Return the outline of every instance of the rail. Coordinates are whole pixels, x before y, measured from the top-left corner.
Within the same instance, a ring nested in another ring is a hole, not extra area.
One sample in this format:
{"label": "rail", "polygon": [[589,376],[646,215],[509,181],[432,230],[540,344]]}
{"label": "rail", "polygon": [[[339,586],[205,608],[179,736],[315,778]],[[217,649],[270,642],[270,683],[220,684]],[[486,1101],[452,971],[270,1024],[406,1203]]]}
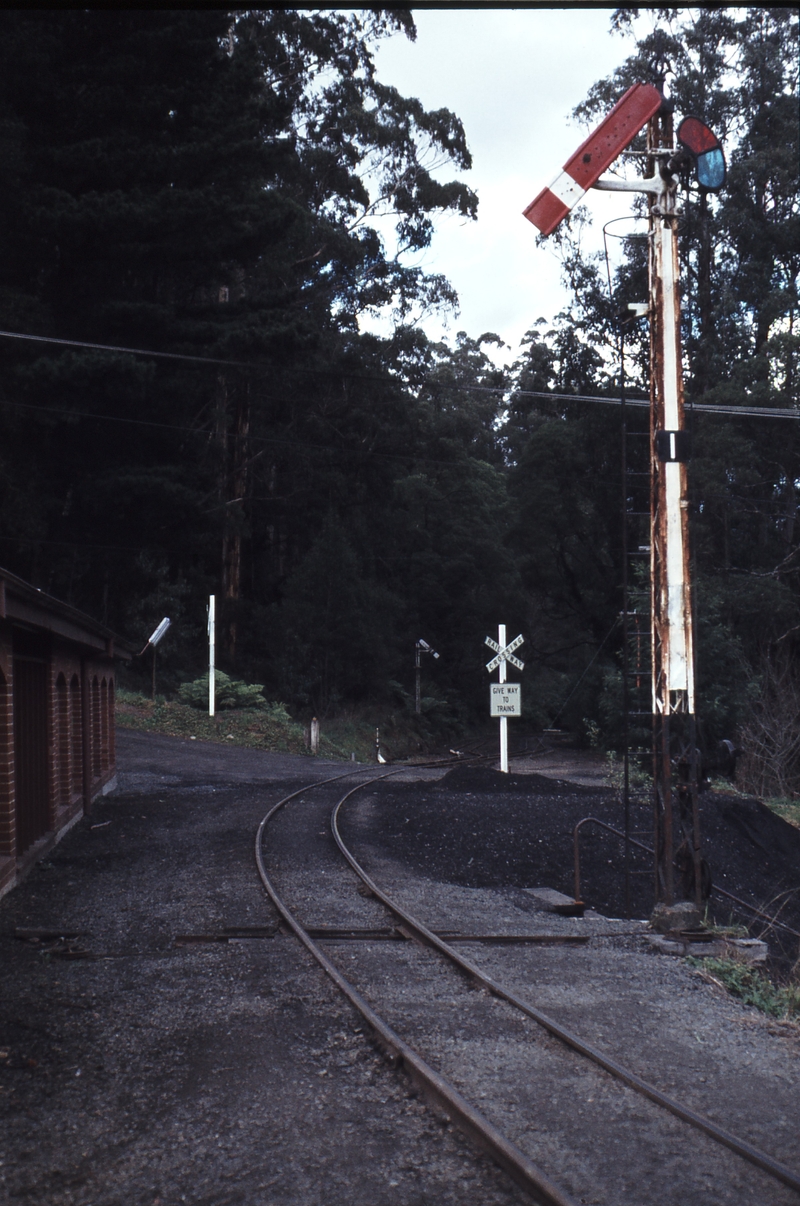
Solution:
{"label": "rail", "polygon": [[[557,1186],[514,1144],[509,1140],[385,1022],[358,991],[341,973],[286,906],[268,876],[262,854],[263,833],[269,821],[286,803],[314,787],[349,776],[341,775],[303,787],[280,800],[265,816],[258,827],[255,843],[255,855],[258,872],[265,889],[282,919],[362,1017],[371,1030],[378,1045],[395,1068],[402,1066],[415,1084],[443,1109],[464,1134],[484,1150],[525,1190],[542,1206],[577,1206],[576,1201]],[[378,775],[357,786],[345,798],[362,788],[401,772],[405,767]]]}
{"label": "rail", "polygon": [[628,1069],[606,1056],[513,992],[506,989],[454,949],[384,893],[345,845],[338,828],[338,817],[343,805],[359,788],[348,792],[334,808],[331,817],[331,827],[335,842],[346,860],[370,892],[421,942],[439,951],[463,972],[495,996],[514,1006],[566,1045],[599,1066],[626,1085],[796,1191],[800,1193],[800,1176],[779,1161],[664,1093]]}

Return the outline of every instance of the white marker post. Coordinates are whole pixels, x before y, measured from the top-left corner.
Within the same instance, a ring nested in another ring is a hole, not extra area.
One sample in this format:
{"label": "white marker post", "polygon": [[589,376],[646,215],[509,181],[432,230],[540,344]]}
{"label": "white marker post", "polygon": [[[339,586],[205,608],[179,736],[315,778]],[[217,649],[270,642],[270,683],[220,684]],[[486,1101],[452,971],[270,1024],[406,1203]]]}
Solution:
{"label": "white marker post", "polygon": [[[498,715],[500,722],[500,768],[502,773],[508,773],[507,715],[521,715],[520,687],[514,683],[513,698],[505,698],[505,693],[493,687],[491,692],[492,700],[492,715]],[[506,625],[498,625],[498,643],[486,636],[485,643],[496,652],[496,656],[488,663],[486,668],[490,673],[497,667],[499,674],[499,684],[506,684],[506,664],[509,660],[520,670],[524,669],[524,663],[514,656],[514,651],[523,643],[524,638],[520,635],[506,647]]]}
{"label": "white marker post", "polygon": [[209,663],[209,717],[215,717],[215,596],[210,594],[208,608]]}

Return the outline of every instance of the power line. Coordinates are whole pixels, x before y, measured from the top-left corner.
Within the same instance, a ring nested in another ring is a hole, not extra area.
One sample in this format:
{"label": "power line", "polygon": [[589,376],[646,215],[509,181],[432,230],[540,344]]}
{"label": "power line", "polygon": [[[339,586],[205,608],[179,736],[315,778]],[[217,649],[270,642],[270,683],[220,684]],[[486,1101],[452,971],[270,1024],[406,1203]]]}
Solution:
{"label": "power line", "polygon": [[[50,337],[0,330],[0,338],[5,338],[134,355],[202,364],[266,371],[275,367],[259,363],[198,356]],[[620,406],[620,398],[600,396],[514,389],[510,386],[482,386],[453,382],[424,379],[419,384],[434,388],[497,394],[512,392],[515,397],[530,398],[566,402],[590,402]],[[731,416],[795,419],[800,418],[800,410],[774,407],[746,406],[692,402],[690,406],[692,410]],[[294,366],[291,371],[320,376],[332,376],[348,380],[410,386],[397,377],[350,373],[337,369],[317,369]],[[626,398],[626,406],[650,407],[650,399]],[[167,427],[172,425],[155,423],[150,425]],[[55,408],[30,407],[43,410]],[[136,420],[118,420],[132,422]]]}
{"label": "power line", "polygon": [[25,341],[53,344],[61,346],[116,352],[133,355],[234,367],[249,368],[258,367],[246,362],[142,349],[52,337],[39,336],[30,334],[0,330],[0,337]]}
{"label": "power line", "polygon": [[[717,404],[694,402],[688,402],[685,407],[689,410],[733,416],[777,418],[800,420],[800,411],[796,408],[791,409],[762,407],[755,406],[751,407],[728,404]],[[562,394],[552,394],[530,391],[521,395],[569,401],[594,402],[620,406],[621,402],[620,398]],[[650,399],[634,399],[626,397],[625,405],[650,408]]]}

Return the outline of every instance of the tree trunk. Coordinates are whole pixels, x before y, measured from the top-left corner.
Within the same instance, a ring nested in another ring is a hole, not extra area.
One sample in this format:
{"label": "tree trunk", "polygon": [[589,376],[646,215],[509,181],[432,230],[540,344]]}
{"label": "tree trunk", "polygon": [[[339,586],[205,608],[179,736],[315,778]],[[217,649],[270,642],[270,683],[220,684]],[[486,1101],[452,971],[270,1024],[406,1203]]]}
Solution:
{"label": "tree trunk", "polygon": [[217,431],[221,456],[220,488],[221,504],[224,510],[222,544],[222,573],[223,621],[221,627],[221,642],[224,654],[232,667],[237,662],[237,607],[241,590],[242,541],[245,516],[244,502],[248,486],[249,468],[248,452],[250,420],[249,383],[241,383],[233,393],[233,405],[226,377],[220,375],[217,409]]}

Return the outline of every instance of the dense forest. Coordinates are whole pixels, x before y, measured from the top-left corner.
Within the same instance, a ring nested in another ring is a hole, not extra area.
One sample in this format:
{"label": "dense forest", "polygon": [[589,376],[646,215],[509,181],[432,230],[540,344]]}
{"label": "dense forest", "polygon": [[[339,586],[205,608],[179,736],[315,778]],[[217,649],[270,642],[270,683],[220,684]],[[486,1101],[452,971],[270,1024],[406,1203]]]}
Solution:
{"label": "dense forest", "polygon": [[[204,670],[206,597],[218,595],[220,665],[306,717],[381,704],[413,707],[413,643],[423,635],[442,655],[426,665],[426,711],[454,729],[485,713],[484,637],[501,620],[526,636],[526,712],[536,725],[558,723],[612,742],[618,733],[622,549],[619,409],[569,399],[572,395],[620,396],[620,317],[647,292],[642,240],[623,240],[612,270],[581,247],[590,208],[579,206],[556,238],[573,302],[552,324],[534,324],[509,371],[494,367],[490,333],[462,333],[449,345],[425,337],[424,314],[457,302],[449,282],[407,265],[431,240],[439,213],[475,217],[479,199],[455,177],[470,164],[468,132],[449,110],[429,111],[376,78],[373,48],[386,36],[415,36],[408,11],[4,11],[0,21],[0,559],[8,569],[88,612],[139,646],[164,614],[174,622],[161,657],[164,685],[173,688]],[[691,481],[698,637],[699,719],[707,743],[746,728],[752,741],[797,707],[800,623],[797,420],[751,415],[756,406],[792,412],[797,405],[798,142],[796,13],[790,9],[660,9],[653,33],[637,43],[630,8],[608,15],[632,52],[612,78],[597,82],[575,116],[592,125],[633,81],[666,82],[679,112],[699,115],[719,132],[728,153],[728,184],[718,197],[686,188],[681,230],[687,399],[745,409],[740,416],[694,413]],[[647,331],[644,323],[627,325],[627,389],[647,396]],[[800,728],[775,735],[787,784],[800,785]],[[366,334],[358,320],[389,307],[395,319],[391,338]],[[15,334],[153,352],[144,355],[12,338]],[[391,249],[377,230],[388,214],[397,226]]]}

